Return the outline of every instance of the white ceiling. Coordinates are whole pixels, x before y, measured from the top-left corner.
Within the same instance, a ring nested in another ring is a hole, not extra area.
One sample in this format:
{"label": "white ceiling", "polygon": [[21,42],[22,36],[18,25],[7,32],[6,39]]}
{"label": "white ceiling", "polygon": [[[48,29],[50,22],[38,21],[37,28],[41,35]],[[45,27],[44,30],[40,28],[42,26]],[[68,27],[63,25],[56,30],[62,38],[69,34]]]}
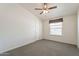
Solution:
{"label": "white ceiling", "polygon": [[43,20],[50,19],[54,17],[60,17],[69,15],[76,14],[79,7],[79,4],[77,3],[48,3],[49,7],[54,6],[58,6],[56,7],[58,8],[54,9],[48,11],[50,12],[45,15],[42,14],[41,16],[40,13],[42,11],[33,9],[36,8],[41,8],[42,6],[42,4],[40,3],[22,3],[24,4],[20,4],[20,5],[35,15],[39,18]]}

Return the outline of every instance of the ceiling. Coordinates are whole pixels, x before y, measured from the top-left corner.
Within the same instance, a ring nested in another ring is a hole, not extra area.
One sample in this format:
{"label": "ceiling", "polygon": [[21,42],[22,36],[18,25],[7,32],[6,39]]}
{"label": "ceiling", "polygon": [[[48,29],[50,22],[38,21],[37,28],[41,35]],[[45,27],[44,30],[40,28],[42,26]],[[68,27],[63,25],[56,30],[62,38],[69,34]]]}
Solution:
{"label": "ceiling", "polygon": [[43,20],[50,19],[54,17],[60,17],[69,15],[76,14],[79,7],[79,4],[77,3],[48,3],[49,8],[50,7],[53,6],[57,6],[57,8],[55,9],[49,10],[49,13],[48,13],[44,15],[45,14],[40,15],[40,12],[42,11],[33,9],[36,8],[41,8],[42,6],[42,4],[40,3],[24,3],[20,4],[20,5],[35,15],[39,18]]}

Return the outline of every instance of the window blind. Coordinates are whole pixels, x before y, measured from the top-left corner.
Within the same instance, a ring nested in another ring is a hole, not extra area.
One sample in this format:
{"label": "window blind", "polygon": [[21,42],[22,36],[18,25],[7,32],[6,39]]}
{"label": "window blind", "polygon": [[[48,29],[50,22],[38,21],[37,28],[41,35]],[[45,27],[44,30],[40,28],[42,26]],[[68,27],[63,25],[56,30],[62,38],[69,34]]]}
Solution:
{"label": "window blind", "polygon": [[49,23],[52,23],[63,22],[63,18],[58,18],[60,19],[50,20],[49,19]]}

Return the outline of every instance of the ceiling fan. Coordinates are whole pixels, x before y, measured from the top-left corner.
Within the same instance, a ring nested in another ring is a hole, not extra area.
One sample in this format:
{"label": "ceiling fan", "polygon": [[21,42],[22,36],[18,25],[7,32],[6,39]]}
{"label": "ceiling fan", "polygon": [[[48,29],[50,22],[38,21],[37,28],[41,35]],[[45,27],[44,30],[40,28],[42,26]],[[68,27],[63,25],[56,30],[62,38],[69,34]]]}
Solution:
{"label": "ceiling fan", "polygon": [[47,3],[46,3],[44,3],[42,8],[35,8],[35,10],[41,10],[43,11],[39,14],[45,14],[49,12],[48,10],[54,9],[58,7],[56,6],[50,7],[49,8]]}

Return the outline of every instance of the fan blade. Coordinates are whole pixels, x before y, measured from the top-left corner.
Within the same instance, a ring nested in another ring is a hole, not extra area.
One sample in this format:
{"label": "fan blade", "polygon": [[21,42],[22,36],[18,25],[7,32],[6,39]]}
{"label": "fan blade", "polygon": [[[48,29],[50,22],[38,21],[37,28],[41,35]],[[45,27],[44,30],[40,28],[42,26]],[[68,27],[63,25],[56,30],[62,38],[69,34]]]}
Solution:
{"label": "fan blade", "polygon": [[42,11],[40,14],[42,14],[44,12]]}
{"label": "fan blade", "polygon": [[48,8],[49,9],[53,9],[58,7],[56,6],[52,7]]}
{"label": "fan blade", "polygon": [[40,8],[35,8],[35,10],[43,10]]}

